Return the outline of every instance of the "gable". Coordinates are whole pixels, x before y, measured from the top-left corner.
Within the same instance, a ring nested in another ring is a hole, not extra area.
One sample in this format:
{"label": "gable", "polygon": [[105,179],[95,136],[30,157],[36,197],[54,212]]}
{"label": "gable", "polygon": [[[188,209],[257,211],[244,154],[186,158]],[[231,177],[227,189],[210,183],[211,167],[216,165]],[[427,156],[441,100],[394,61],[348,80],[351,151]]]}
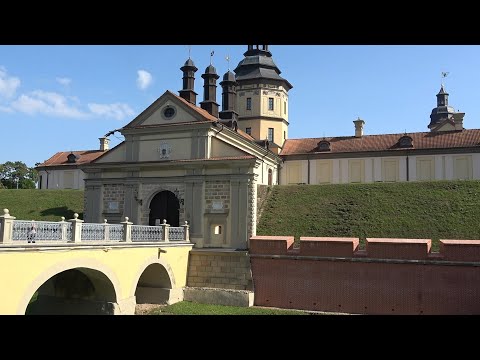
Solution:
{"label": "gable", "polygon": [[126,157],[125,152],[126,154],[126,146],[124,142],[123,142],[118,145],[107,152],[102,156],[95,161],[93,162],[96,163],[104,163],[117,162],[121,162],[125,161]]}
{"label": "gable", "polygon": [[448,120],[438,125],[433,131],[438,131],[436,132],[443,131],[454,131],[455,129],[454,123],[451,121]]}
{"label": "gable", "polygon": [[212,158],[227,157],[231,157],[248,155],[248,153],[237,148],[220,140],[216,138],[212,137],[211,142],[211,151],[210,153]]}
{"label": "gable", "polygon": [[165,125],[196,122],[199,121],[216,121],[217,119],[204,110],[188,102],[184,99],[176,95],[169,91],[166,91],[163,95],[154,102],[131,122],[123,128],[134,128],[144,126]]}

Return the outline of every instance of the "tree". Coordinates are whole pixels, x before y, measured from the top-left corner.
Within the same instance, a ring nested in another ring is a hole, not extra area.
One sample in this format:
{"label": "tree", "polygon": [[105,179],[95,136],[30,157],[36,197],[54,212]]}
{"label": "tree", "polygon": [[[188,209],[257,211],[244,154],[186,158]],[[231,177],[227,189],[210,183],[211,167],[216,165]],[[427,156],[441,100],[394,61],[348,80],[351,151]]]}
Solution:
{"label": "tree", "polygon": [[20,161],[11,162],[10,160],[5,163],[0,165],[0,181],[4,188],[11,189],[15,188],[22,189],[30,189],[35,188],[35,184],[38,179],[38,175],[37,171],[33,168],[29,168],[26,164]]}

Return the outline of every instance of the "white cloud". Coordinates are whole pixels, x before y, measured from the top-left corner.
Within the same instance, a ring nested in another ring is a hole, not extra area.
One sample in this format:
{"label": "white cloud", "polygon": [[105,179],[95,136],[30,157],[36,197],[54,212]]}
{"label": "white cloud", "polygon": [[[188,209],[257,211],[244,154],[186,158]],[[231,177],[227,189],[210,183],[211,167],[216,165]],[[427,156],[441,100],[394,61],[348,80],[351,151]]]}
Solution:
{"label": "white cloud", "polygon": [[118,120],[122,120],[127,117],[133,116],[134,112],[128,104],[122,103],[105,104],[89,103],[88,107],[91,112],[96,115],[114,118],[114,119]]}
{"label": "white cloud", "polygon": [[67,77],[57,77],[56,80],[58,83],[64,86],[67,86],[71,84],[72,81],[73,80]]}
{"label": "white cloud", "polygon": [[139,89],[144,90],[148,88],[152,83],[153,82],[153,78],[151,74],[148,71],[144,70],[138,70],[137,73],[137,85]]}
{"label": "white cloud", "polygon": [[48,92],[40,90],[36,90],[27,95],[23,94],[10,105],[16,110],[31,115],[41,114],[61,117],[74,118],[83,118],[89,115],[72,105],[71,105],[66,97],[60,94],[53,92]]}
{"label": "white cloud", "polygon": [[0,105],[0,112],[12,113],[14,112],[12,108],[3,106]]}
{"label": "white cloud", "polygon": [[7,74],[7,70],[4,67],[0,66],[0,95],[6,97],[6,98],[10,98],[14,96],[17,89],[20,85],[21,83],[20,79],[16,77],[10,76]]}

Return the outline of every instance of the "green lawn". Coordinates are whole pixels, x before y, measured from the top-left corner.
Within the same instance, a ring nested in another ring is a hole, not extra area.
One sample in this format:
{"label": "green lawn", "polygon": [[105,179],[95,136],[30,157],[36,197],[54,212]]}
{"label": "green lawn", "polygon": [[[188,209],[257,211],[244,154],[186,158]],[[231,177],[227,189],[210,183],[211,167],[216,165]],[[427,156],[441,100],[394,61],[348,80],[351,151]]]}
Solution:
{"label": "green lawn", "polygon": [[148,315],[227,315],[308,315],[308,312],[298,311],[274,309],[270,309],[254,307],[249,308],[245,307],[226,306],[218,305],[202,304],[184,301],[175,304],[157,308],[148,313]]}
{"label": "green lawn", "polygon": [[83,216],[83,201],[84,191],[80,190],[47,190],[25,189],[2,189],[0,192],[0,211],[3,216],[3,208],[9,208],[10,214],[20,220],[53,221],[59,221],[63,215],[67,220],[72,218],[75,212],[79,213],[81,219]]}
{"label": "green lawn", "polygon": [[480,239],[480,181],[446,181],[407,183],[394,183],[276,186],[272,188],[257,229],[257,235],[294,235],[297,241],[300,236],[360,237],[362,246],[366,237],[407,238],[425,238],[433,240],[432,249],[438,250],[438,239]]}

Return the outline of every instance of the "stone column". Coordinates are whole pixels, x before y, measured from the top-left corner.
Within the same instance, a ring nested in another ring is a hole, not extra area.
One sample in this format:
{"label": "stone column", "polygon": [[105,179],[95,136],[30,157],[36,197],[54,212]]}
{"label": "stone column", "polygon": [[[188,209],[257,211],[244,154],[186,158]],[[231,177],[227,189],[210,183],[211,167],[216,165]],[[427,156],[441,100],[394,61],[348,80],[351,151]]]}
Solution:
{"label": "stone column", "polygon": [[162,229],[162,241],[167,242],[169,242],[169,229],[170,225],[166,223],[166,219],[164,219],[162,225],[161,223]]}
{"label": "stone column", "polygon": [[186,220],[184,225],[181,226],[184,228],[184,240],[188,242],[189,242],[189,226],[187,221]]}
{"label": "stone column", "polygon": [[68,224],[65,220],[65,216],[64,218],[62,215],[61,220],[59,223],[61,224],[61,238],[63,242],[67,242],[68,241],[67,236],[67,224]]}
{"label": "stone column", "polygon": [[125,217],[125,221],[120,223],[124,225],[124,236],[123,241],[126,242],[132,242],[131,237],[131,225],[133,225],[133,223],[131,222],[129,222],[129,217]]}
{"label": "stone column", "polygon": [[8,209],[3,209],[3,215],[0,215],[0,243],[10,243],[12,242],[13,234],[13,222],[16,218],[10,215]]}
{"label": "stone column", "polygon": [[72,223],[72,241],[75,243],[80,243],[81,241],[82,224],[84,221],[80,219],[78,219],[78,213],[74,213],[74,218],[69,220],[68,221]]}

